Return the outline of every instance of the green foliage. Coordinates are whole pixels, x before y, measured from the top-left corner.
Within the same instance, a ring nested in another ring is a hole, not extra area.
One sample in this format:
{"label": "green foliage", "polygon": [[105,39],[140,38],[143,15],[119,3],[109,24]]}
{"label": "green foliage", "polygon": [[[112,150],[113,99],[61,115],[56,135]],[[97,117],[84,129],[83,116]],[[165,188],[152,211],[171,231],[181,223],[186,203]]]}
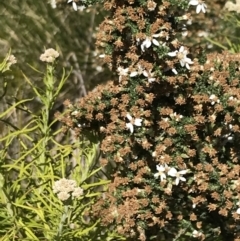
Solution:
{"label": "green foliage", "polygon": [[[29,85],[41,104],[40,110],[37,114],[31,111],[28,105],[33,99],[23,99],[19,101],[12,101],[9,107],[0,114],[0,119],[4,126],[4,130],[0,136],[0,236],[2,241],[19,240],[95,240],[102,235],[98,219],[91,219],[87,213],[89,208],[108,182],[101,173],[101,168],[98,163],[98,143],[92,143],[84,138],[78,139],[72,137],[70,132],[64,137],[61,133],[61,129],[55,130],[52,128],[56,120],[51,121],[49,115],[50,112],[69,75],[64,70],[61,79],[56,77],[55,63],[47,63],[45,73],[35,72],[43,79],[43,88],[39,89],[28,77],[24,75],[26,85]],[[66,200],[61,201],[58,195],[54,193],[53,188],[57,181],[63,178],[75,180],[77,187],[83,188],[83,194],[75,197],[70,197]],[[9,69],[8,56],[1,64],[1,73]],[[18,117],[16,123],[12,123],[8,120],[8,116],[14,114]],[[18,120],[23,114],[27,121],[22,123]],[[112,232],[106,232],[108,235]]]}
{"label": "green foliage", "polygon": [[240,32],[240,22],[238,14],[237,14],[233,12],[225,12],[224,15],[224,20],[223,24],[227,27],[226,28],[225,32],[228,31],[228,34],[224,33],[223,41],[216,40],[208,37],[206,37],[207,40],[214,45],[219,47],[224,50],[228,50],[233,53],[239,53],[240,51],[240,44],[238,36]]}

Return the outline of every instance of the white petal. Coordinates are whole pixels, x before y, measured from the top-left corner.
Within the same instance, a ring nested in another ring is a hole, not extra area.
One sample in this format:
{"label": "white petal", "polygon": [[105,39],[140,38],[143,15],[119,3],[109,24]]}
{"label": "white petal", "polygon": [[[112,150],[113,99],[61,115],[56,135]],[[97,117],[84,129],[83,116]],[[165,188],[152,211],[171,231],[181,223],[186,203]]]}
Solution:
{"label": "white petal", "polygon": [[186,57],[185,56],[185,61],[189,64],[193,64],[194,63],[190,58]]}
{"label": "white petal", "polygon": [[156,178],[157,178],[161,175],[159,173],[155,173],[154,176]]}
{"label": "white petal", "polygon": [[238,208],[236,212],[238,212],[236,213],[240,215],[240,208]]}
{"label": "white petal", "polygon": [[128,68],[125,68],[125,69],[121,67],[118,67],[119,74],[125,76],[128,74]]}
{"label": "white petal", "polygon": [[178,172],[178,173],[183,175],[187,173],[189,171],[187,170],[182,170]]}
{"label": "white petal", "polygon": [[179,183],[179,178],[176,178],[175,183],[177,186]]}
{"label": "white petal", "polygon": [[183,58],[181,61],[180,59],[180,64],[183,68],[184,67],[186,63],[185,62]]}
{"label": "white petal", "polygon": [[162,35],[160,34],[162,33],[157,33],[159,34],[154,34],[151,36],[157,38]]}
{"label": "white petal", "polygon": [[153,78],[148,78],[148,82],[151,83],[155,81],[157,79],[155,78],[151,77]]}
{"label": "white petal", "polygon": [[144,53],[145,51],[145,44],[143,42],[141,45],[141,49]]}
{"label": "white petal", "polygon": [[191,0],[189,3],[189,5],[198,5],[199,3],[199,1],[197,0]]}
{"label": "white petal", "polygon": [[166,175],[167,174],[163,173],[159,176],[161,177],[161,181],[164,181],[162,180],[166,179]]}
{"label": "white petal", "polygon": [[182,46],[179,48],[179,52],[184,52],[184,46]]}
{"label": "white petal", "polygon": [[165,167],[161,165],[156,165],[156,169],[160,172],[161,172],[165,171]]}
{"label": "white petal", "polygon": [[131,115],[128,113],[127,113],[126,117],[127,117],[130,122],[132,119]]}
{"label": "white petal", "polygon": [[132,71],[134,72],[131,72],[129,76],[132,77],[134,77],[138,75],[138,72],[136,71]]}
{"label": "white petal", "polygon": [[160,45],[158,41],[155,39],[153,39],[152,42],[154,45],[159,46]]}
{"label": "white petal", "polygon": [[141,45],[141,48],[144,53],[145,49],[145,48],[149,48],[151,45],[151,40],[147,37],[143,42]]}
{"label": "white petal", "polygon": [[186,180],[187,179],[183,177],[179,177],[180,180],[185,182]]}
{"label": "white petal", "polygon": [[175,69],[176,68],[172,69],[172,71],[176,76],[178,74],[177,70]]}
{"label": "white petal", "polygon": [[185,64],[187,65],[185,65],[188,70],[190,70],[190,67],[188,63]]}
{"label": "white petal", "polygon": [[68,0],[67,4],[68,3],[69,3],[73,1],[74,0]]}
{"label": "white petal", "polygon": [[198,5],[196,9],[196,12],[197,14],[201,12],[200,11],[202,10],[202,5]]}
{"label": "white petal", "polygon": [[149,77],[149,74],[145,69],[142,74],[146,77]]}
{"label": "white petal", "polygon": [[77,11],[78,10],[78,6],[77,5],[73,0],[72,5],[74,10]]}
{"label": "white petal", "polygon": [[168,55],[169,56],[173,57],[177,55],[178,51],[177,50],[173,52],[169,52]]}
{"label": "white petal", "polygon": [[146,48],[149,48],[151,46],[151,42],[150,38],[146,38],[145,42],[144,40]]}
{"label": "white petal", "polygon": [[178,171],[174,168],[170,168],[169,172],[168,170],[168,175],[174,177],[176,176],[177,172]]}
{"label": "white petal", "polygon": [[136,118],[134,122],[134,125],[138,126],[142,126],[141,125],[142,120],[138,118]]}
{"label": "white petal", "polygon": [[130,131],[132,134],[134,130],[132,123],[131,125],[131,123],[127,123],[126,126]]}
{"label": "white petal", "polygon": [[189,71],[191,69],[188,63],[186,63],[186,67]]}

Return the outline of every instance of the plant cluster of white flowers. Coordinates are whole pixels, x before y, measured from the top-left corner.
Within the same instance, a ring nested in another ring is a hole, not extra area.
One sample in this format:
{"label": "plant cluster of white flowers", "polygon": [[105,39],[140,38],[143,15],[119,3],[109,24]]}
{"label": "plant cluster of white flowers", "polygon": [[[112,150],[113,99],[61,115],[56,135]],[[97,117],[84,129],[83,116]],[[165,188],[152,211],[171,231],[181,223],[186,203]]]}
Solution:
{"label": "plant cluster of white flowers", "polygon": [[69,199],[70,197],[75,198],[79,197],[83,195],[83,189],[79,187],[77,187],[77,184],[75,180],[71,180],[64,178],[54,182],[53,188],[53,192],[56,193],[57,193],[58,198],[62,201],[65,201]]}
{"label": "plant cluster of white flowers", "polygon": [[48,50],[47,48],[43,54],[41,54],[40,59],[41,61],[49,63],[53,63],[56,59],[57,58],[59,57],[59,53],[55,50],[53,48],[49,48]]}
{"label": "plant cluster of white flowers", "polygon": [[167,178],[167,175],[173,177],[175,177],[175,184],[178,185],[180,181],[181,181],[185,182],[186,180],[187,179],[182,176],[185,175],[188,171],[188,169],[184,170],[176,171],[178,170],[174,167],[170,167],[166,164],[162,165],[156,165],[156,168],[158,172],[154,174],[155,179],[160,177],[162,183],[163,180]]}
{"label": "plant cluster of white flowers", "polygon": [[[144,40],[142,41],[138,38],[136,39],[137,43],[137,45],[140,45],[141,50],[143,53],[153,45],[157,47],[159,47],[161,43],[162,46],[166,46],[166,42],[163,43],[157,39],[160,37],[165,37],[167,41],[169,39],[167,32],[163,31],[159,32],[161,33],[156,33],[151,36],[146,36]],[[120,66],[119,66],[117,70],[119,75],[119,82],[121,82],[123,76],[127,76],[132,77],[143,74],[144,76],[148,78],[148,82],[151,83],[155,81],[156,79],[154,75],[155,74],[150,71],[145,71],[137,66],[138,71],[130,72],[129,73],[129,68],[124,68]],[[193,64],[193,62],[188,56],[187,58],[188,50],[183,47],[185,46],[181,46],[179,49],[168,53],[168,56],[173,57],[177,57],[179,60],[181,67],[186,67],[189,71],[190,69],[190,64]],[[203,0],[190,0],[189,5],[197,6],[196,7],[196,12],[199,13],[202,11],[204,14],[206,11],[207,5],[205,4]],[[149,6],[153,4],[153,8],[149,7],[149,10],[153,11],[156,7],[156,3],[154,1],[150,0],[148,2]],[[75,0],[68,0],[68,3],[72,1],[73,7],[76,11],[77,10],[77,6],[75,2]],[[177,70],[174,67],[172,70],[174,74],[178,74]],[[184,27],[183,31],[186,36],[187,33],[187,29],[188,28]]]}
{"label": "plant cluster of white flowers", "polygon": [[[188,56],[187,58],[188,50],[185,49],[184,46],[181,46],[179,49],[168,53],[168,56],[173,57],[177,57],[179,60],[181,66],[184,67],[185,67],[190,70],[190,64],[193,64],[193,62]],[[196,13],[200,13],[202,11],[204,14],[206,11],[207,5],[205,4],[203,0],[191,0],[189,1],[189,5],[197,6],[196,7]],[[173,67],[172,72],[177,75],[178,73],[176,69],[174,68]],[[185,35],[187,35],[187,29],[185,26],[183,30]]]}

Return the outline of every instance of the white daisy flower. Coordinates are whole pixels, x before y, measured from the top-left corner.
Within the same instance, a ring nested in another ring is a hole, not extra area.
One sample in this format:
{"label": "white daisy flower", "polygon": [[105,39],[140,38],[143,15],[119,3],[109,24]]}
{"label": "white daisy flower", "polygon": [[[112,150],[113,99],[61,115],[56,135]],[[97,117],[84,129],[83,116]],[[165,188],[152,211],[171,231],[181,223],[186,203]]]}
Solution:
{"label": "white daisy flower", "polygon": [[175,184],[178,185],[180,181],[180,180],[185,182],[186,180],[187,179],[182,176],[188,172],[188,170],[184,170],[178,171],[173,167],[174,168],[170,168],[169,172],[168,170],[168,175],[174,177],[176,177]]}
{"label": "white daisy flower", "polygon": [[[187,56],[188,52],[185,48],[184,50],[184,46],[182,46],[179,48],[180,49],[172,52],[169,52],[168,55],[172,57],[176,56],[179,60],[181,66],[184,67],[184,65],[187,69],[191,69],[190,68],[189,64],[193,64],[193,61],[189,58]],[[176,70],[174,69],[175,71],[171,70],[175,73]]]}
{"label": "white daisy flower", "polygon": [[142,74],[144,69],[140,64],[137,64],[137,70],[132,71],[129,76],[132,77],[134,77]]}
{"label": "white daisy flower", "polygon": [[145,49],[148,48],[153,44],[156,46],[158,46],[161,44],[155,39],[161,35],[157,34],[153,34],[152,37],[146,37],[146,39],[142,42],[141,47],[141,49],[144,53],[145,51]]}
{"label": "white daisy flower", "polygon": [[128,112],[126,116],[130,122],[125,124],[127,125],[126,126],[130,131],[132,134],[134,131],[134,125],[136,126],[140,126],[142,125],[141,121],[142,123],[142,119],[136,118],[135,119],[133,118],[132,117]]}
{"label": "white daisy flower", "polygon": [[117,72],[118,70],[119,78],[119,82],[121,82],[122,78],[122,76],[128,76],[128,73],[129,69],[127,68],[124,69],[124,68],[120,66],[119,68],[118,66]]}
{"label": "white daisy flower", "polygon": [[155,81],[157,79],[154,77],[154,73],[152,73],[150,69],[149,71],[145,70],[144,70],[143,73],[144,76],[148,78],[148,82],[151,83]]}

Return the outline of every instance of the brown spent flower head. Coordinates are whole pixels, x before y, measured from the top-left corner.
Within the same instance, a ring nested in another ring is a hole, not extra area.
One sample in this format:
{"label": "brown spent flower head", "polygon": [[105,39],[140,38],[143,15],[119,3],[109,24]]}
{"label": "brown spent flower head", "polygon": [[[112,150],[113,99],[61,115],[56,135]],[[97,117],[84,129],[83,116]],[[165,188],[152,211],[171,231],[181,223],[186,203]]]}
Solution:
{"label": "brown spent flower head", "polygon": [[157,5],[156,2],[155,2],[152,0],[148,0],[147,3],[147,9],[150,11],[154,11]]}

